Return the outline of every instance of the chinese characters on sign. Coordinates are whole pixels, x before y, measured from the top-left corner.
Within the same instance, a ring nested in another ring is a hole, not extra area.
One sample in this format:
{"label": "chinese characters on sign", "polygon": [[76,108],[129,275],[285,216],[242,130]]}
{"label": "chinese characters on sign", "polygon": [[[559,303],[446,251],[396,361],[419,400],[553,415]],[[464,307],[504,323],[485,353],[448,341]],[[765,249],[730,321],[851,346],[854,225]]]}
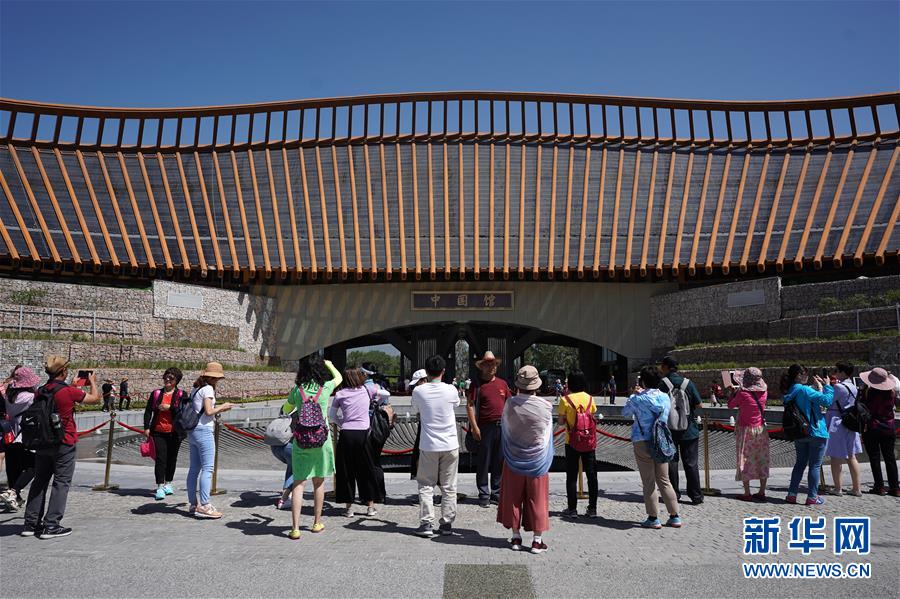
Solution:
{"label": "chinese characters on sign", "polygon": [[426,292],[412,292],[412,310],[513,310],[513,291],[428,291]]}
{"label": "chinese characters on sign", "polygon": [[[855,553],[859,555],[868,555],[870,551],[870,541],[871,537],[869,517],[835,517],[833,521],[832,536],[832,550],[834,555],[841,555],[845,553]],[[743,519],[743,551],[745,555],[777,555],[779,551],[779,537],[781,529],[781,517],[751,517]],[[825,517],[802,516],[792,518],[788,527],[790,538],[787,546],[789,550],[800,551],[804,555],[810,555],[813,551],[826,549],[827,545],[826,533],[827,522]]]}

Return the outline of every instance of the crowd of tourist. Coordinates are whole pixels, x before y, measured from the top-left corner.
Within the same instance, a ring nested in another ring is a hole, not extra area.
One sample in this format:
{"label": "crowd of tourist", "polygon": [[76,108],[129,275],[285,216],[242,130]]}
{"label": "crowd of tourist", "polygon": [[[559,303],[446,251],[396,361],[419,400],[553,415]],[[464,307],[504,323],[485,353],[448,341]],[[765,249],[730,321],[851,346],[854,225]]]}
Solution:
{"label": "crowd of tourist", "polygon": [[[356,516],[353,504],[359,500],[370,518],[387,495],[379,456],[395,417],[387,392],[370,363],[339,370],[316,352],[300,361],[295,383],[278,417],[267,428],[265,441],[286,468],[277,508],[291,508],[290,539],[299,539],[303,494],[308,480],[313,487],[313,533],[322,533],[326,477],[335,476],[335,502],[345,505],[344,516]],[[796,457],[785,502],[795,504],[806,474],[806,506],[821,506],[820,469],[826,455],[830,460],[834,495],[844,495],[843,466],[848,466],[851,484],[848,495],[861,496],[859,453],[868,454],[874,483],[869,493],[900,497],[895,448],[897,430],[894,415],[900,381],[881,367],[857,373],[850,363],[838,363],[823,377],[796,363],[785,370],[779,385],[784,406],[784,434],[795,443]],[[553,402],[537,394],[543,384],[536,367],[521,366],[511,386],[497,375],[500,359],[488,351],[476,362],[477,380],[465,390],[467,419],[466,450],[476,453],[476,484],[480,507],[496,506],[496,521],[510,532],[509,547],[538,554],[549,549],[542,536],[550,529],[549,472],[554,459]],[[2,440],[9,486],[0,499],[10,509],[26,506],[22,536],[61,537],[73,532],[61,524],[76,463],[75,405],[101,402],[109,409],[110,380],[100,387],[91,372],[83,388],[68,384],[69,362],[53,355],[45,363],[46,383],[28,367],[16,366],[2,385]],[[676,359],[667,356],[658,364],[643,367],[621,413],[632,421],[630,438],[641,481],[646,515],[643,528],[682,527],[679,462],[685,474],[685,495],[694,505],[704,502],[698,467],[700,393],[694,383],[680,373]],[[186,437],[191,452],[185,485],[190,515],[211,520],[223,517],[210,501],[215,444],[215,417],[234,406],[216,401],[216,387],[226,374],[221,364],[210,362],[187,392],[179,387],[183,373],[174,367],[164,371],[160,387],[148,395],[142,429],[155,464],[155,500],[173,495],[178,453]],[[419,415],[412,469],[419,491],[418,536],[451,535],[456,517],[460,446],[455,409],[461,404],[461,390],[444,382],[446,361],[436,354],[413,375],[411,405]],[[765,422],[769,388],[759,368],[748,368],[722,392],[721,400],[738,411],[735,429],[735,479],[744,485],[739,501],[766,502],[770,468],[770,436]],[[587,518],[597,517],[596,407],[583,372],[572,371],[559,402],[557,422],[565,428],[566,507],[563,518],[578,518],[576,482],[584,472],[588,489]],[[434,487],[441,489],[440,517],[435,520]],[[659,516],[660,495],[668,515],[664,525]],[[530,546],[523,541],[522,529],[533,534]],[[21,495],[30,483],[26,501]]]}

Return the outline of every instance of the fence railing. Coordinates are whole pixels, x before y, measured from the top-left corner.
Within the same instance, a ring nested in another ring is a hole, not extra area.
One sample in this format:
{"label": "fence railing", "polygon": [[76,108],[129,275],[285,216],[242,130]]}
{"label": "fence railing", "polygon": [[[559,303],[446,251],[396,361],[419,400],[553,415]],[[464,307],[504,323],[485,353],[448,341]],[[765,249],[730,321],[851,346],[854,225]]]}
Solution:
{"label": "fence railing", "polygon": [[[98,337],[119,337],[123,340],[129,337],[142,337],[141,320],[120,316],[101,315],[96,312],[74,312],[51,308],[28,306],[19,306],[16,308],[0,307],[0,331],[14,331],[21,337],[32,331],[54,335],[61,335],[67,333],[90,335],[90,341],[96,341]],[[78,322],[85,322],[84,326],[78,326]],[[9,320],[4,315],[13,315]],[[126,325],[138,325],[133,327]]]}
{"label": "fence railing", "polygon": [[805,337],[822,338],[834,337],[847,334],[858,334],[882,331],[895,331],[900,332],[900,304],[875,308],[865,308],[804,317],[800,316],[787,319],[786,333],[789,338]]}

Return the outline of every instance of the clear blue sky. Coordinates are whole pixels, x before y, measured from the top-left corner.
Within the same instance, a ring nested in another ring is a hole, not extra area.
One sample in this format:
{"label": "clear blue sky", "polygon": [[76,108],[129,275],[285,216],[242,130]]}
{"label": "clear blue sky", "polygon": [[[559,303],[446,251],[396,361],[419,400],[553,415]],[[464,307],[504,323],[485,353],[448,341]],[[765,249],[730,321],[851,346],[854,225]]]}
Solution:
{"label": "clear blue sky", "polygon": [[900,89],[900,2],[504,2],[417,2],[82,2],[0,1],[0,96],[92,105],[149,106],[206,105],[387,92],[475,89],[541,91],[720,99],[786,99],[860,94]]}

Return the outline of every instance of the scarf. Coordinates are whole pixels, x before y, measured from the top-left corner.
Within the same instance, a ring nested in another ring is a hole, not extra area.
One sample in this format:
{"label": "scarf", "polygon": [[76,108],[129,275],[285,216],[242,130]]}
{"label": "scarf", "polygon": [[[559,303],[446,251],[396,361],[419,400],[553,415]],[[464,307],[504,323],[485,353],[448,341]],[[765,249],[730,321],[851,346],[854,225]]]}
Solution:
{"label": "scarf", "polygon": [[552,430],[552,408],[547,401],[534,395],[524,395],[520,393],[506,401],[501,421],[501,446],[506,466],[519,475],[530,477],[541,477],[549,471],[554,457],[554,450]]}

